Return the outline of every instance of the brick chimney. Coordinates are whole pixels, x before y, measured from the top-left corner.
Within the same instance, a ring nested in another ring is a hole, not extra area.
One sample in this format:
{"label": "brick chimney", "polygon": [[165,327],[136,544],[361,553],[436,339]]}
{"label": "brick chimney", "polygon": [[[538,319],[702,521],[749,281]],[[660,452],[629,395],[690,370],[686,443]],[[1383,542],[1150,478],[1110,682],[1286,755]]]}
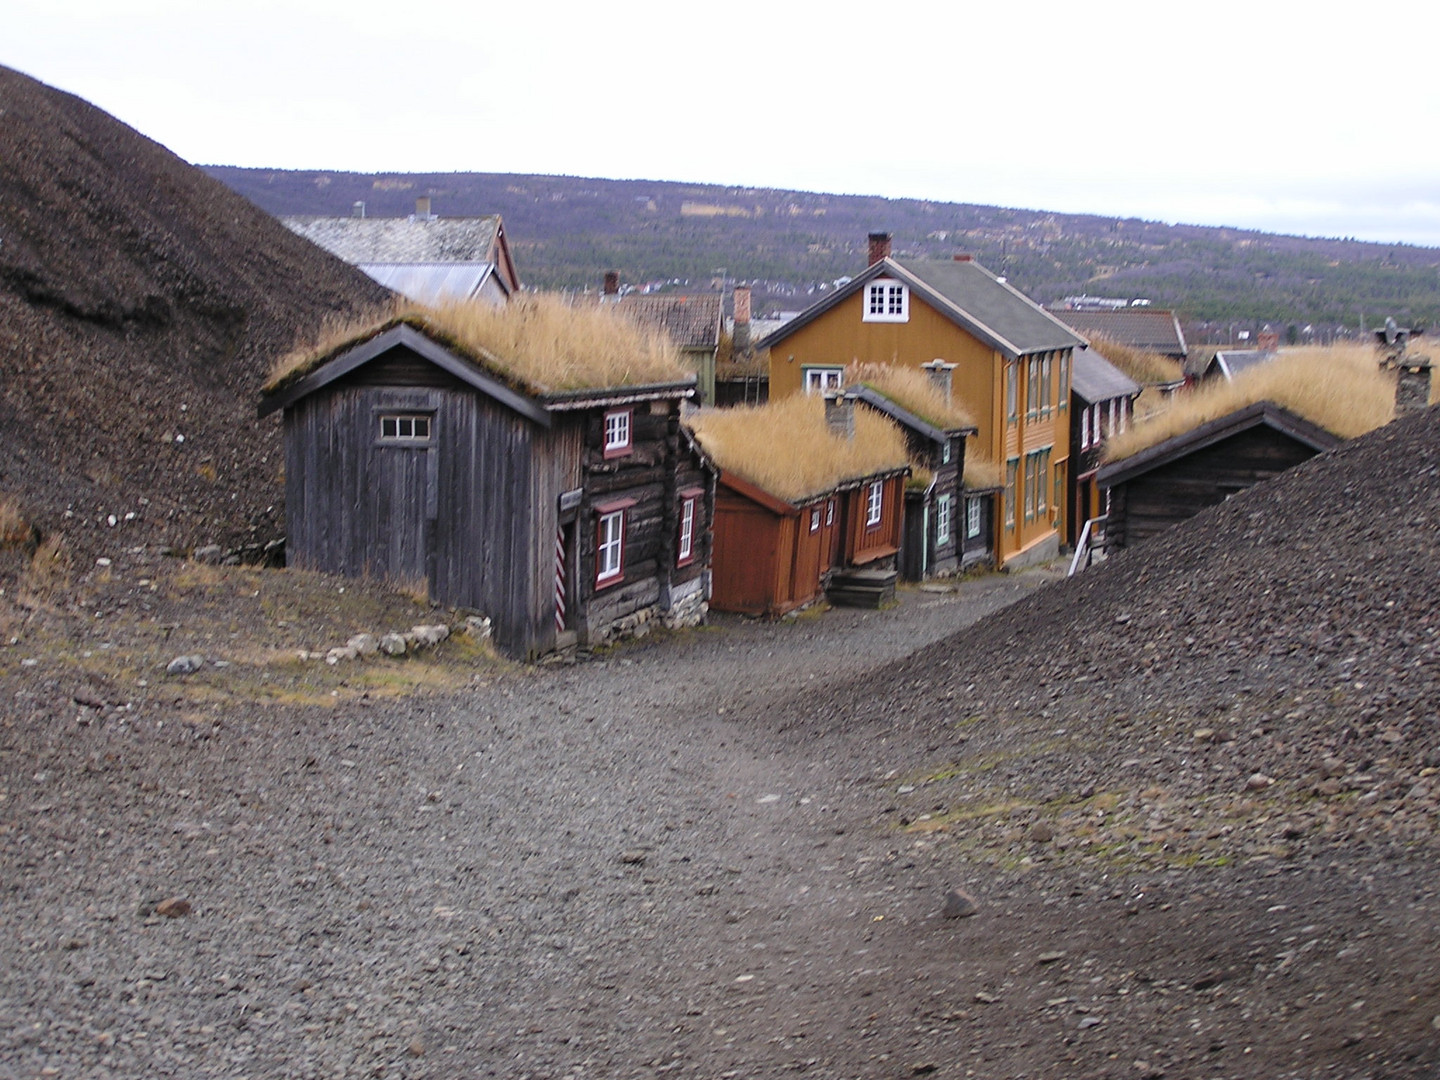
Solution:
{"label": "brick chimney", "polygon": [[737,285],[733,291],[734,313],[734,322],[732,342],[735,354],[749,353],[751,338],[751,290],[749,286]]}
{"label": "brick chimney", "polygon": [[1424,356],[1402,355],[1395,363],[1397,374],[1395,412],[1398,417],[1425,410],[1429,407],[1432,367],[1430,359]]}
{"label": "brick chimney", "polygon": [[619,275],[618,271],[611,270],[605,272],[603,282],[603,295],[609,297],[616,297],[619,293]]}
{"label": "brick chimney", "polygon": [[421,196],[416,198],[415,209],[415,219],[418,221],[426,221],[433,220],[434,216],[431,211],[431,198],[427,196]]}
{"label": "brick chimney", "polygon": [[926,372],[933,387],[942,394],[947,404],[952,402],[953,384],[953,371],[957,365],[948,363],[939,358],[920,366]]}
{"label": "brick chimney", "polygon": [[953,261],[958,262],[972,262],[974,259],[974,255],[967,253],[958,253],[953,255]]}
{"label": "brick chimney", "polygon": [[352,204],[352,217],[362,219],[366,218],[366,202],[357,200]]}
{"label": "brick chimney", "polygon": [[831,434],[852,441],[855,434],[855,410],[854,399],[841,389],[837,388],[825,391],[824,396],[826,422]]}
{"label": "brick chimney", "polygon": [[888,232],[869,232],[868,237],[868,260],[867,265],[873,265],[890,256],[892,249],[892,234]]}

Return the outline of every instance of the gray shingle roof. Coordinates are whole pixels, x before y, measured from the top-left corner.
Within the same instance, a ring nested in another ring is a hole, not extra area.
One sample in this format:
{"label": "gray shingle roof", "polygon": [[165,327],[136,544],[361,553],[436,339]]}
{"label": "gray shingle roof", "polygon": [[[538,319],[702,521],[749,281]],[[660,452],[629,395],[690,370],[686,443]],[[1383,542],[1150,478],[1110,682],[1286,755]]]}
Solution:
{"label": "gray shingle roof", "polygon": [[1084,401],[1093,404],[1124,396],[1132,397],[1139,394],[1142,389],[1140,385],[1113,365],[1094,348],[1075,349],[1072,382],[1073,391]]}
{"label": "gray shingle roof", "polygon": [[913,260],[900,261],[888,257],[877,262],[843,286],[757,342],[756,348],[769,348],[857,292],[877,277],[888,276],[907,283],[914,293],[974,337],[1010,357],[1047,350],[1077,347],[1085,343],[1083,338],[1050,313],[973,260],[944,262]]}
{"label": "gray shingle roof", "polygon": [[667,294],[628,294],[615,303],[616,310],[627,314],[643,324],[664,330],[680,349],[716,349],[719,343],[722,309],[722,297],[720,293],[683,295]]}
{"label": "gray shingle roof", "polygon": [[359,264],[358,268],[380,284],[417,302],[434,305],[450,300],[466,300],[475,296],[494,271],[493,263],[393,264]]}
{"label": "gray shingle roof", "polygon": [[403,218],[307,217],[285,217],[281,219],[288,228],[351,264],[480,263],[493,261],[493,248],[501,222],[499,215],[474,218],[434,218],[427,220]]}
{"label": "gray shingle roof", "polygon": [[1120,310],[1055,311],[1055,316],[1084,335],[1099,335],[1117,343],[1183,360],[1187,352],[1182,330],[1174,313],[1165,309],[1131,308]]}
{"label": "gray shingle roof", "polygon": [[1044,350],[1080,346],[1084,341],[1066,325],[1023,294],[973,260],[955,261],[886,260],[895,263],[984,328],[1015,347],[1020,354]]}

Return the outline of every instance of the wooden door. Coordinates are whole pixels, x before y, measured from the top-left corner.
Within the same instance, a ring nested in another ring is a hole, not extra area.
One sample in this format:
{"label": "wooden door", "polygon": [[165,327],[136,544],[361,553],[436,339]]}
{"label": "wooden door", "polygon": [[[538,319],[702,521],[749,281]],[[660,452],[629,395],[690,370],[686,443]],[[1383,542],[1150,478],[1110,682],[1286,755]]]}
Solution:
{"label": "wooden door", "polygon": [[372,522],[371,564],[367,569],[375,576],[429,590],[431,576],[430,555],[435,493],[431,467],[432,449],[381,444],[373,448],[369,484],[363,492],[362,520]]}

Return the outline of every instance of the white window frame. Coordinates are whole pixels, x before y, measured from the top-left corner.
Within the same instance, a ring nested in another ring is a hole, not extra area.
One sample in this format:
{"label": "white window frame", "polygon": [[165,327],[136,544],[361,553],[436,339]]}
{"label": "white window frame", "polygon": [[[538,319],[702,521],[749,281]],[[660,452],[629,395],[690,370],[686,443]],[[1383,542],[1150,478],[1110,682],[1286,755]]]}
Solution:
{"label": "white window frame", "polygon": [[883,504],[884,482],[877,479],[868,485],[867,492],[866,527],[871,528],[877,527],[883,521]]}
{"label": "white window frame", "polygon": [[601,514],[597,523],[596,579],[597,585],[615,581],[623,575],[623,564],[626,510],[622,508]]}
{"label": "white window frame", "polygon": [[379,416],[381,440],[388,443],[421,443],[430,441],[433,429],[433,419],[430,413],[384,413]]}
{"label": "white window frame", "polygon": [[677,552],[677,564],[681,565],[693,559],[694,522],[697,497],[691,496],[682,499],[682,503],[680,515],[680,528]]}
{"label": "white window frame", "polygon": [[942,494],[937,497],[936,516],[937,547],[947,546],[951,541],[951,494]]}
{"label": "white window frame", "polygon": [[839,390],[843,387],[844,371],[843,366],[813,365],[802,365],[803,388],[806,395],[822,394],[829,390]]}
{"label": "white window frame", "polygon": [[814,533],[819,531],[821,524],[821,511],[819,507],[811,507],[810,513],[809,532]]}
{"label": "white window frame", "polygon": [[882,322],[899,323],[908,322],[909,294],[908,286],[894,279],[882,278],[867,283],[863,295],[862,318],[863,322]]}
{"label": "white window frame", "polygon": [[607,411],[604,415],[604,453],[607,458],[628,453],[632,448],[633,410],[628,408]]}
{"label": "white window frame", "polygon": [[980,535],[981,527],[981,501],[977,496],[966,499],[967,505],[966,509],[967,515],[967,538],[975,538]]}
{"label": "white window frame", "polygon": [[836,502],[834,498],[827,499],[825,521],[826,528],[834,525],[835,517],[835,508]]}
{"label": "white window frame", "polygon": [[1081,449],[1088,449],[1091,443],[1091,433],[1090,429],[1091,417],[1090,408],[1086,407],[1082,409],[1081,418]]}

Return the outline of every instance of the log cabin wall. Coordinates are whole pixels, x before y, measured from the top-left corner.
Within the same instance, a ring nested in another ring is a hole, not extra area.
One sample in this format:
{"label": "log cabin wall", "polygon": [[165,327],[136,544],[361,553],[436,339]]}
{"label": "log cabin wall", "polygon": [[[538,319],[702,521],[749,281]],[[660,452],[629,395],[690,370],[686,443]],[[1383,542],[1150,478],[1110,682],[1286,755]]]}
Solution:
{"label": "log cabin wall", "polygon": [[1242,490],[1311,458],[1318,451],[1271,427],[1259,425],[1113,486],[1107,540],[1117,546],[1128,546],[1151,537]]}

